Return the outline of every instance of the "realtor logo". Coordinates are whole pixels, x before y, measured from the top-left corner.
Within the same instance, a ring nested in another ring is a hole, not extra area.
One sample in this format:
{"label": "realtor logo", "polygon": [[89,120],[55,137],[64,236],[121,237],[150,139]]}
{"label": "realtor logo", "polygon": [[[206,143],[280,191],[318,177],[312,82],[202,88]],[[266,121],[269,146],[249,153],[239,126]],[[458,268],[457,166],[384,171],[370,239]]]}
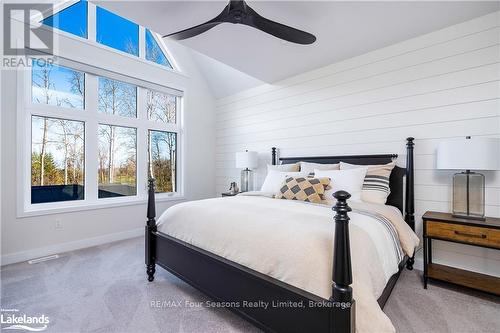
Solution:
{"label": "realtor logo", "polygon": [[8,3],[3,5],[3,21],[4,26],[3,47],[5,56],[17,56],[38,54],[41,52],[52,55],[53,53],[53,34],[49,31],[41,28],[42,24],[39,22],[30,22],[30,18],[38,14],[45,14],[53,12],[53,5],[49,3]]}

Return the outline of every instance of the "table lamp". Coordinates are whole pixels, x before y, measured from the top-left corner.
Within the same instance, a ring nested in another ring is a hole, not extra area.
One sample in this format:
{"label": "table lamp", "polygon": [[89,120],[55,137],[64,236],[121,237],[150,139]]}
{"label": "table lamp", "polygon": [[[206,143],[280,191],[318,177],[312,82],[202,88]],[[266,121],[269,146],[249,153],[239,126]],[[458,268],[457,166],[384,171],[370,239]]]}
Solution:
{"label": "table lamp", "polygon": [[258,156],[257,152],[250,151],[246,150],[245,152],[236,152],[236,167],[242,169],[241,174],[241,192],[253,191],[253,173],[251,169],[257,168],[258,162]]}
{"label": "table lamp", "polygon": [[483,220],[485,219],[485,178],[483,174],[470,171],[473,170],[500,170],[500,143],[499,139],[491,138],[472,138],[469,136],[463,139],[455,139],[443,141],[439,143],[437,151],[437,169],[454,170],[464,170],[453,175],[453,215],[461,218]]}

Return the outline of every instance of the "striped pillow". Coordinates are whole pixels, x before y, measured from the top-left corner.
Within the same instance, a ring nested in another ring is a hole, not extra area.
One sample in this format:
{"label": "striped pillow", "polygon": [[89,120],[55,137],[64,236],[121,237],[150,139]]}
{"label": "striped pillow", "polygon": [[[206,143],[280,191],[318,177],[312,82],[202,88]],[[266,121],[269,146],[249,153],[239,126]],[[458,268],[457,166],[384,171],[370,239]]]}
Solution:
{"label": "striped pillow", "polygon": [[381,204],[385,204],[390,193],[389,181],[390,175],[396,164],[396,160],[392,162],[384,165],[356,165],[343,162],[340,163],[340,169],[366,168],[367,172],[364,181],[361,196],[362,201]]}

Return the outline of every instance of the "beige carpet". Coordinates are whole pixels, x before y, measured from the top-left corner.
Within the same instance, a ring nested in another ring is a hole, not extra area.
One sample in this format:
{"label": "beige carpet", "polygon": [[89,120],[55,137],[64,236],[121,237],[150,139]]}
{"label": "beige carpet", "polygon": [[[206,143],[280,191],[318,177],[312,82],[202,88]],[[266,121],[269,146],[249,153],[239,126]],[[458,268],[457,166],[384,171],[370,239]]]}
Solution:
{"label": "beige carpet", "polygon": [[[144,265],[143,239],[137,238],[64,254],[60,259],[30,265],[23,263],[1,267],[1,309],[15,308],[28,315],[46,315],[51,319],[46,332],[258,332],[252,325],[227,310],[194,306],[208,299],[204,295],[158,267],[155,282],[147,283]],[[399,332],[500,332],[500,299],[496,297],[432,283],[427,291],[423,289],[418,271],[404,271],[385,309]],[[159,307],[151,306],[157,300]],[[192,302],[186,307],[186,301]]]}

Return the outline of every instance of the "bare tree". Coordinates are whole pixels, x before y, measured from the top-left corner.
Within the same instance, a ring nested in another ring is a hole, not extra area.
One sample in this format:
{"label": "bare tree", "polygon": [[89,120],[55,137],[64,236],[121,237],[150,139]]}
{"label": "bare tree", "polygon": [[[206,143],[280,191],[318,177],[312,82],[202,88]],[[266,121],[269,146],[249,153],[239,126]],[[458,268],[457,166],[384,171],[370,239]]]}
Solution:
{"label": "bare tree", "polygon": [[[54,86],[50,79],[52,67],[47,65],[45,66],[40,66],[40,69],[35,72],[33,83],[36,87],[40,88],[42,96],[34,95],[35,98],[38,103],[50,104],[52,95],[51,90]],[[40,157],[40,184],[42,187],[45,183],[45,162],[48,130],[48,122],[46,116],[43,119],[42,137]]]}
{"label": "bare tree", "polygon": [[[177,97],[175,96],[150,90],[147,90],[147,101],[146,106],[149,119],[166,123],[176,123],[177,105]],[[167,147],[169,156],[168,157],[168,166],[171,173],[172,190],[174,190],[176,181],[175,177],[176,173],[176,146],[177,140],[176,133],[165,132],[165,135],[160,136],[156,136],[152,143],[156,145],[155,149],[159,152],[159,142],[161,141],[165,143]]]}
{"label": "bare tree", "polygon": [[[176,133],[166,132],[154,132],[156,131],[150,133],[150,174],[156,178],[158,182],[158,189],[161,191],[174,191],[176,187]],[[163,143],[168,151],[163,153],[167,155],[162,155],[162,147]]]}
{"label": "bare tree", "polygon": [[[135,116],[136,112],[136,86],[118,81],[105,78],[99,78],[99,111],[105,113],[124,116]],[[114,182],[115,176],[115,164],[114,157],[116,149],[116,129],[114,126],[110,126],[101,132],[102,135],[106,136],[108,140],[107,165],[108,180],[110,183]],[[104,156],[101,151],[101,157],[105,157]]]}
{"label": "bare tree", "polygon": [[72,71],[72,74],[70,78],[69,77],[69,82],[71,86],[71,91],[76,94],[80,95],[82,98],[82,100],[84,100],[85,88],[85,83],[84,85],[85,78],[85,74],[82,72],[76,71]]}
{"label": "bare tree", "polygon": [[133,43],[131,39],[129,38],[128,38],[125,44],[125,50],[126,52],[131,54],[138,55],[138,49],[137,44]]}
{"label": "bare tree", "polygon": [[70,131],[68,127],[68,122],[64,120],[58,120],[59,125],[63,132],[59,135],[63,138],[61,138],[60,144],[62,147],[64,154],[64,185],[68,185],[68,170],[69,164],[68,166],[69,148],[70,150],[69,144],[70,146],[69,139],[69,135]]}
{"label": "bare tree", "polygon": [[151,90],[147,90],[147,101],[146,105],[149,119],[162,122],[169,123],[175,123],[176,121],[177,97],[172,95],[167,94]]}
{"label": "bare tree", "polygon": [[[146,42],[146,59],[152,61],[156,63],[165,65],[168,67],[172,68],[172,67],[169,61],[161,49],[152,33],[150,31],[149,35],[152,40],[152,42],[150,43]],[[146,41],[148,37],[148,33],[146,36]]]}

